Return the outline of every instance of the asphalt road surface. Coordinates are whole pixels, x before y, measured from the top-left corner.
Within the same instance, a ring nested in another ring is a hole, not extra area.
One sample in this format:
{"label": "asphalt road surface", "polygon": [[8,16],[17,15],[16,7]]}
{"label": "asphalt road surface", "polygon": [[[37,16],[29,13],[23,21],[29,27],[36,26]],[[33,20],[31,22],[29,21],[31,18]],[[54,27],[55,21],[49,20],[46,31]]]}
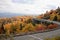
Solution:
{"label": "asphalt road surface", "polygon": [[39,33],[30,35],[26,35],[22,36],[14,37],[14,40],[42,40],[47,37],[52,37],[58,35],[60,35],[60,29],[57,30],[48,32],[43,33]]}

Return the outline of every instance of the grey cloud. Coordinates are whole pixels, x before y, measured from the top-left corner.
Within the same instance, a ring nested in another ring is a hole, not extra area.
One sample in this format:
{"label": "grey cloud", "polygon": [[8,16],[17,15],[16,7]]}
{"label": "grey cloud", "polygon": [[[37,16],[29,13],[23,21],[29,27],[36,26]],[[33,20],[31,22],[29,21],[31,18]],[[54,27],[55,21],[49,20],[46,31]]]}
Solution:
{"label": "grey cloud", "polygon": [[12,2],[17,3],[29,4],[33,4],[34,2],[34,0],[12,0]]}
{"label": "grey cloud", "polygon": [[55,9],[57,5],[47,5],[47,7]]}
{"label": "grey cloud", "polygon": [[58,7],[55,5],[46,5],[46,7],[42,8],[48,10],[55,9]]}

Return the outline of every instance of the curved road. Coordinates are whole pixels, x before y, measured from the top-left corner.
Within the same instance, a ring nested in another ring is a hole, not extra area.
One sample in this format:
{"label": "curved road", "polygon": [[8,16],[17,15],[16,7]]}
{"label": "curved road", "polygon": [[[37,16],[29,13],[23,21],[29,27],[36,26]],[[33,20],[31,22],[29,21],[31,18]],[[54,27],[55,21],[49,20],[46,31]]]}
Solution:
{"label": "curved road", "polygon": [[26,35],[17,37],[14,37],[14,40],[43,40],[43,38],[48,37],[55,36],[56,35],[60,35],[60,29],[57,30],[48,32],[43,33],[39,33],[30,35]]}

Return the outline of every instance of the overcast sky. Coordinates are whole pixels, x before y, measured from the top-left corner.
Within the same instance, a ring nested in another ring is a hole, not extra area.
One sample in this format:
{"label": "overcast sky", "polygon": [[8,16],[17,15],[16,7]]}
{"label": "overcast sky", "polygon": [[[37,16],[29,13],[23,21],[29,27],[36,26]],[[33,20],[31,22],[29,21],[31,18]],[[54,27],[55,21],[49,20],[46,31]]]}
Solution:
{"label": "overcast sky", "polygon": [[30,14],[40,14],[46,11],[47,10],[56,9],[59,5],[60,7],[59,3],[60,5],[60,0],[0,0],[0,12],[4,12],[17,13]]}

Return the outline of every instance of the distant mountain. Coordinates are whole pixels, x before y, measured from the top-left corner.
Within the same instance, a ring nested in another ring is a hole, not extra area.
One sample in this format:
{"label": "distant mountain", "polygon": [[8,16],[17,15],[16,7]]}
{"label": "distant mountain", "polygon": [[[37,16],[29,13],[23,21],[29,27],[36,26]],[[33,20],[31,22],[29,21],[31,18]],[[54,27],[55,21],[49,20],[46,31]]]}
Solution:
{"label": "distant mountain", "polygon": [[18,16],[22,16],[27,14],[24,14],[20,13],[22,14],[12,13],[0,13],[0,17],[9,17]]}
{"label": "distant mountain", "polygon": [[6,13],[2,12],[4,13],[0,12],[0,17],[8,17],[19,16],[26,16],[24,15],[31,16],[29,15],[38,16],[36,14],[32,14],[20,13],[14,13],[4,12]]}

